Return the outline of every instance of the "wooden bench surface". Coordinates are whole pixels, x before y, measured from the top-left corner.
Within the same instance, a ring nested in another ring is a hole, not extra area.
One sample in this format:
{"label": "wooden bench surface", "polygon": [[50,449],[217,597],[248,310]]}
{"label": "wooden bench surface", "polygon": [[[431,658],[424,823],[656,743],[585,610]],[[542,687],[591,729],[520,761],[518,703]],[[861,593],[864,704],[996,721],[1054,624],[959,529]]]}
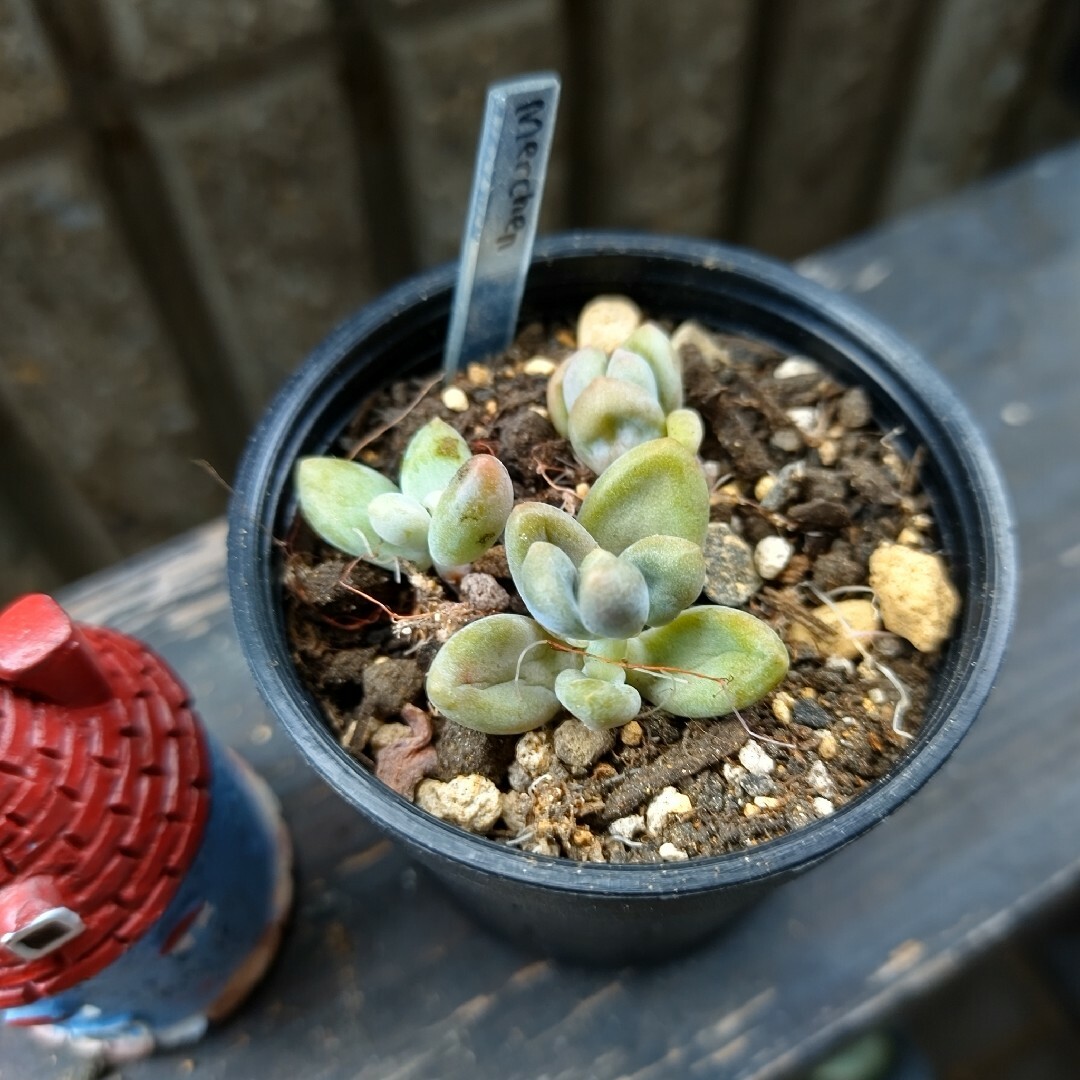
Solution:
{"label": "wooden bench surface", "polygon": [[[670,1076],[739,1078],[780,1076],[911,996],[936,984],[1080,882],[1080,710],[1077,673],[1080,621],[1080,145],[882,228],[799,265],[806,274],[857,296],[926,351],[982,423],[1007,475],[1020,523],[1023,597],[1011,652],[990,704],[956,754],[923,791],[880,827],[796,881],[777,889],[719,939],[687,959],[658,969],[597,972],[570,969],[523,953],[476,927],[443,892],[314,776],[258,702],[233,635],[224,582],[224,526],[215,523],[68,589],[65,598],[74,614],[140,635],[163,653],[192,688],[204,719],[262,770],[281,797],[298,846],[299,910],[279,963],[241,1015],[195,1048],[124,1068],[129,1080],[193,1076],[200,1080],[412,1080],[416,1078],[526,1080],[660,1080]],[[71,1062],[40,1050],[16,1030],[0,1032],[0,1080],[73,1076]]]}

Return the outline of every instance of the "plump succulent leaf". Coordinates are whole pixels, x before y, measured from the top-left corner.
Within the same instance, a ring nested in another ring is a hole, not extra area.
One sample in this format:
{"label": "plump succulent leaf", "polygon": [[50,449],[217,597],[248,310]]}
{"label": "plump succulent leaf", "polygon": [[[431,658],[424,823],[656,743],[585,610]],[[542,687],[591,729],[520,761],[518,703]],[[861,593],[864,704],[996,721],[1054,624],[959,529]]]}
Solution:
{"label": "plump succulent leaf", "polygon": [[640,444],[662,437],[665,432],[665,415],[654,395],[637,383],[608,377],[595,378],[584,388],[569,413],[567,433],[576,457],[596,473],[601,473],[626,452]]}
{"label": "plump succulent leaf", "polygon": [[676,440],[665,438],[644,443],[626,452],[599,476],[579,510],[578,523],[605,549],[617,554],[644,537],[659,534],[677,536],[703,547],[707,531],[709,510],[707,481],[697,458]]}
{"label": "plump succulent leaf", "polygon": [[588,676],[577,670],[568,669],[561,672],[555,681],[555,692],[562,705],[589,728],[601,730],[626,724],[637,716],[641,708],[641,698],[639,692],[628,684],[615,682]]}
{"label": "plump succulent leaf", "polygon": [[704,437],[704,425],[700,415],[697,411],[689,408],[680,408],[669,413],[665,422],[665,432],[668,437],[676,440],[693,454],[697,454],[699,450]]}
{"label": "plump succulent leaf", "polygon": [[625,348],[617,348],[611,355],[608,361],[605,374],[609,378],[620,380],[636,385],[647,393],[651,399],[659,403],[659,393],[656,379],[649,364],[642,356]]}
{"label": "plump succulent leaf", "polygon": [[[627,659],[630,663],[680,669],[669,676],[635,669],[628,672],[628,680],[648,700],[675,715],[696,718],[722,715],[756,702],[781,681],[788,670],[789,660],[785,645],[768,624],[743,610],[704,604],[687,610],[665,626],[647,631],[627,643]],[[699,673],[703,678],[686,672]]]}
{"label": "plump succulent leaf", "polygon": [[642,357],[651,369],[656,381],[659,403],[665,414],[681,407],[683,403],[682,368],[680,356],[674,349],[668,336],[655,323],[647,322],[642,324],[627,338],[622,347]]}
{"label": "plump succulent leaf", "polygon": [[373,498],[368,507],[368,515],[372,528],[381,539],[403,552],[405,557],[424,567],[430,563],[427,541],[431,518],[426,509],[412,497],[399,492],[386,492]]}
{"label": "plump succulent leaf", "polygon": [[403,492],[425,506],[429,511],[433,509],[435,497],[447,487],[453,477],[471,456],[468,445],[461,435],[441,419],[435,418],[415,433],[409,441],[402,460],[400,488]]}
{"label": "plump succulent leaf", "polygon": [[534,502],[523,502],[514,507],[506,522],[504,542],[509,570],[519,593],[523,586],[522,565],[531,544],[542,541],[553,544],[567,554],[576,568],[586,555],[597,546],[597,542],[573,517],[556,507]]}
{"label": "plump succulent leaf", "polygon": [[514,614],[496,614],[469,624],[452,636],[437,653],[427,675],[426,687],[429,700],[447,717],[464,726],[491,734],[516,734],[536,728],[550,721],[562,708],[553,688],[561,671],[577,667],[581,659],[574,654],[556,650],[543,643],[551,640],[534,620]]}
{"label": "plump succulent leaf", "polygon": [[[570,356],[553,375],[552,380],[560,387],[562,406],[567,414],[572,409],[580,395],[593,380],[604,375],[608,364],[608,359],[605,353],[595,348],[585,348],[579,350]],[[565,425],[560,433],[566,435]]]}
{"label": "plump succulent leaf", "polygon": [[598,548],[590,552],[582,562],[578,572],[577,602],[581,621],[588,633],[584,636],[590,639],[601,638],[625,639],[637,634],[644,628],[650,605],[649,591],[645,579],[635,566],[605,550]]}
{"label": "plump succulent leaf", "polygon": [[495,457],[484,454],[471,457],[454,472],[432,512],[428,541],[431,557],[439,567],[452,567],[472,562],[492,546],[502,531],[513,506],[513,485],[505,466]]}
{"label": "plump succulent leaf", "polygon": [[641,574],[647,586],[649,598],[647,624],[654,627],[668,623],[697,600],[704,586],[706,574],[704,555],[700,546],[683,538],[664,535],[652,535],[637,541],[624,550],[619,558],[635,567]]}
{"label": "plump succulent leaf", "polygon": [[587,638],[589,634],[582,622],[577,599],[578,571],[570,557],[559,547],[544,540],[532,544],[524,558],[519,576],[515,579],[519,593],[530,612],[539,623],[551,632],[563,638],[575,640]]}
{"label": "plump succulent leaf", "polygon": [[295,480],[301,514],[313,530],[325,541],[346,554],[363,557],[377,565],[392,568],[403,553],[381,539],[372,527],[367,508],[373,499],[384,494],[398,492],[396,485],[376,471],[359,463],[339,458],[313,456],[299,459],[295,472]]}

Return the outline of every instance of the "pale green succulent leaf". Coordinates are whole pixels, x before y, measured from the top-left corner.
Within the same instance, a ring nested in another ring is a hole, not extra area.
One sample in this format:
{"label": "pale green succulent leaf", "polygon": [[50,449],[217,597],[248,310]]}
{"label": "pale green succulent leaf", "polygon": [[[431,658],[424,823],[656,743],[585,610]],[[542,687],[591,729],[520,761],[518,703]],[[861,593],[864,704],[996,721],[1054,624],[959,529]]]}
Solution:
{"label": "pale green succulent leaf", "polygon": [[559,547],[545,541],[537,541],[531,545],[523,561],[519,576],[515,578],[519,593],[526,606],[537,621],[549,631],[563,638],[582,639],[591,636],[582,621],[577,600],[578,571],[570,557]]}
{"label": "pale green succulent leaf", "polygon": [[680,669],[665,675],[631,668],[627,678],[647,700],[675,715],[696,718],[724,715],[758,701],[784,678],[790,661],[784,643],[768,624],[743,610],[704,604],[689,609],[665,626],[649,630],[628,642],[627,659],[631,664]]}
{"label": "pale green succulent leaf", "polygon": [[601,473],[632,448],[663,436],[665,431],[665,415],[654,395],[635,383],[607,377],[600,377],[593,380],[580,394],[570,409],[567,434],[577,458],[596,473]]}
{"label": "pale green succulent leaf", "polygon": [[359,463],[339,458],[312,456],[299,459],[295,472],[295,481],[301,515],[315,533],[332,546],[349,555],[358,556],[383,567],[392,568],[400,554],[377,535],[371,525],[368,509],[372,500],[382,494],[397,492],[397,486],[377,471]]}
{"label": "pale green succulent leaf", "polygon": [[478,558],[494,544],[502,532],[513,505],[513,485],[505,466],[494,456],[482,454],[469,458],[451,477],[433,511],[428,541],[430,553],[437,566],[448,567],[466,564]]}
{"label": "pale green succulent leaf", "polygon": [[548,379],[546,391],[546,403],[550,421],[559,435],[565,437],[567,433],[568,421],[568,412],[563,395],[563,380],[569,358],[560,364]]}
{"label": "pale green succulent leaf", "polygon": [[659,404],[659,397],[656,379],[647,361],[641,355],[624,348],[618,348],[611,355],[606,368],[606,377],[632,383],[644,391]]}
{"label": "pale green succulent leaf", "polygon": [[590,552],[582,562],[578,572],[577,607],[588,638],[623,639],[636,635],[644,628],[649,609],[649,592],[645,579],[636,567],[605,550],[598,548]]}
{"label": "pale green succulent leaf", "polygon": [[530,546],[539,541],[553,544],[568,555],[576,568],[586,555],[597,546],[596,542],[574,518],[556,507],[536,502],[523,502],[514,507],[506,522],[504,544],[510,572],[518,591],[522,591],[521,568]]}
{"label": "pale green succulent leaf", "polygon": [[681,407],[683,403],[683,392],[681,359],[671,344],[670,338],[655,323],[647,322],[642,324],[627,338],[621,347],[639,355],[648,363],[656,380],[659,402],[664,412],[668,413]]}
{"label": "pale green succulent leaf", "polygon": [[385,492],[372,499],[368,508],[369,519],[373,530],[381,540],[403,553],[404,557],[425,566],[430,562],[428,551],[428,533],[432,518],[421,504],[409,496],[399,492]]}
{"label": "pale green succulent leaf", "polygon": [[666,418],[665,424],[667,436],[676,440],[692,453],[697,454],[700,449],[704,436],[704,425],[700,415],[696,410],[688,408],[681,408],[670,412]]}
{"label": "pale green succulent leaf", "polygon": [[553,688],[560,672],[579,666],[579,656],[552,648],[543,629],[534,620],[515,614],[496,614],[469,624],[453,635],[437,653],[428,672],[426,686],[428,699],[443,715],[464,726],[491,734],[516,734],[539,727],[551,720],[562,708]]}
{"label": "pale green succulent leaf", "polygon": [[637,541],[624,550],[618,558],[635,566],[646,582],[649,598],[647,625],[655,627],[668,623],[697,600],[703,589],[706,575],[705,560],[700,546],[684,538],[666,535],[652,535]]}
{"label": "pale green succulent leaf", "polygon": [[451,426],[439,418],[434,418],[414,434],[405,449],[401,469],[401,490],[418,502],[430,508],[430,497],[446,488],[453,476],[470,457],[471,453],[465,439]]}
{"label": "pale green succulent leaf", "polygon": [[588,385],[605,374],[608,362],[608,358],[604,352],[595,348],[587,348],[576,351],[565,363],[565,368],[561,382],[564,405],[568,412],[572,410],[578,398]]}
{"label": "pale green succulent leaf", "polygon": [[555,692],[563,707],[592,730],[602,730],[623,725],[634,719],[641,710],[641,696],[635,688],[627,684],[618,684],[588,676],[576,670],[563,670],[556,679]]}
{"label": "pale green succulent leaf", "polygon": [[698,459],[677,441],[665,438],[644,443],[626,452],[597,478],[579,510],[578,521],[602,548],[617,554],[644,537],[659,534],[677,536],[703,547],[708,525],[709,507],[708,485]]}

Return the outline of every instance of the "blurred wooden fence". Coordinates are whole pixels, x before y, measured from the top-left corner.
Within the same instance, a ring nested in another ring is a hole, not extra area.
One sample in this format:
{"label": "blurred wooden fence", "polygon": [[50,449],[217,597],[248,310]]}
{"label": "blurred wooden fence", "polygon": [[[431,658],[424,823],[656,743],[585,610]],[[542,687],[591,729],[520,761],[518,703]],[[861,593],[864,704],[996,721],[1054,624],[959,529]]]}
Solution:
{"label": "blurred wooden fence", "polygon": [[78,576],[221,511],[224,494],[193,461],[207,459],[227,477],[250,425],[278,383],[338,318],[408,271],[455,256],[485,87],[494,78],[543,67],[561,71],[565,90],[542,228],[606,225],[724,237],[792,258],[1080,132],[1080,3],[1069,0],[512,0],[0,0],[0,597]]}

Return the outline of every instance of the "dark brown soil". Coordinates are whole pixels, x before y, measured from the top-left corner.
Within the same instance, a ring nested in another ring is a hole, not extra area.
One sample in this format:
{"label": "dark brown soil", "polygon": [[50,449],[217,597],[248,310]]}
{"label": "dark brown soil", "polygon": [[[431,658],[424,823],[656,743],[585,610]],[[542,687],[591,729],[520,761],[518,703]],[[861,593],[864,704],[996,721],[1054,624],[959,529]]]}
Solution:
{"label": "dark brown soil", "polygon": [[[731,362],[712,371],[692,346],[683,350],[688,404],[701,411],[708,431],[701,452],[712,487],[712,521],[728,524],[751,548],[767,536],[786,537],[795,551],[780,576],[759,586],[744,607],[771,623],[788,643],[793,665],[781,687],[737,718],[685,722],[652,707],[623,729],[589,741],[579,723],[564,719],[526,736],[482,736],[436,716],[429,725],[413,706],[427,709],[422,676],[442,641],[456,628],[495,609],[523,612],[499,547],[482,557],[456,595],[435,576],[414,571],[395,576],[327,549],[299,521],[290,536],[284,574],[292,650],[301,676],[317,696],[344,748],[409,795],[421,773],[444,781],[471,773],[490,779],[502,792],[502,814],[488,834],[529,851],[589,861],[647,862],[737,851],[804,825],[859,795],[892,768],[917,732],[935,659],[883,631],[866,638],[856,660],[820,657],[812,644],[791,639],[796,626],[822,633],[813,611],[832,590],[866,586],[868,557],[883,539],[935,551],[937,542],[928,500],[918,487],[918,462],[901,460],[887,435],[874,425],[863,390],[843,387],[822,371],[778,379],[773,375],[784,356],[759,343],[717,335]],[[456,380],[469,402],[464,412],[446,408],[438,384],[412,379],[388,385],[363,403],[339,450],[396,478],[405,444],[424,423],[438,415],[464,434],[474,451],[496,453],[508,467],[519,500],[541,500],[574,512],[593,478],[550,425],[544,407],[546,375],[527,373],[529,358],[562,359],[574,346],[569,332],[528,328],[505,356],[488,368],[471,367]],[[692,809],[647,828],[636,820],[666,787],[688,796]],[[893,731],[899,693],[889,673],[904,686],[910,701]],[[435,753],[424,745],[430,725]]]}

